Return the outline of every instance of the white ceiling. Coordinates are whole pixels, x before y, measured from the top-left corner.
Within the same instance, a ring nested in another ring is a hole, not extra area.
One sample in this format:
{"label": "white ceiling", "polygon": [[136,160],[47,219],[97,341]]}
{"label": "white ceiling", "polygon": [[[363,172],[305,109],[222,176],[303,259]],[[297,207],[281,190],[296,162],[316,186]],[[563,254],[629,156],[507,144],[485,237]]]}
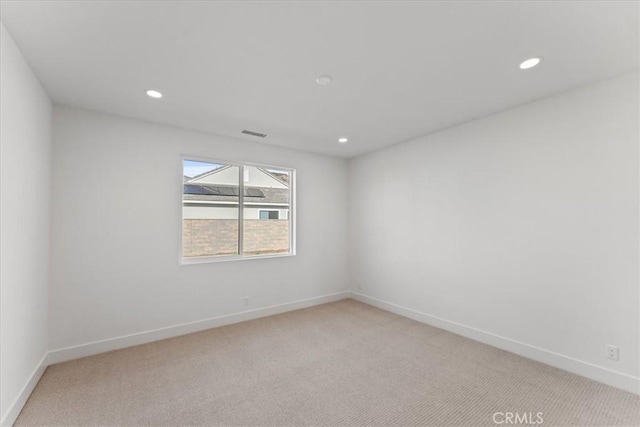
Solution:
{"label": "white ceiling", "polygon": [[[209,132],[253,140],[240,134],[242,128],[269,134],[266,143],[339,156],[350,157],[638,68],[638,3],[605,1],[529,2],[240,2],[63,1],[21,2],[1,1],[1,18],[55,103],[89,108]],[[537,68],[522,72],[517,65],[530,56],[543,56],[544,62]],[[315,84],[316,76],[330,73],[334,82],[327,87]],[[152,100],[144,94],[151,87],[164,93],[162,100]],[[337,137],[345,135],[351,140],[345,145],[338,144]]]}

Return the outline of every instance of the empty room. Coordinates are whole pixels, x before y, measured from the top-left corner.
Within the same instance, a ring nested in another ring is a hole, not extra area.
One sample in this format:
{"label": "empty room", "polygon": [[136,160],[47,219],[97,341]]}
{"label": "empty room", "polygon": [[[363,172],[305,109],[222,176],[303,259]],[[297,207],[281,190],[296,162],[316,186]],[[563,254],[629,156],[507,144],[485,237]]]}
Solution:
{"label": "empty room", "polygon": [[640,1],[4,1],[0,5],[0,426],[640,426]]}

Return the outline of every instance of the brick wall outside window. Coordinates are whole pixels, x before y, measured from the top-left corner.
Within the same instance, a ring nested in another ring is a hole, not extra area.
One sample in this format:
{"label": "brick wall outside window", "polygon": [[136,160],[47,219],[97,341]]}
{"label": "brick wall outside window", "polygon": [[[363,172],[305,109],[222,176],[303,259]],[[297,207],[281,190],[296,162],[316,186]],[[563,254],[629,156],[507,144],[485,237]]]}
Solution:
{"label": "brick wall outside window", "polygon": [[[230,219],[183,219],[183,257],[190,257],[237,254],[238,242],[238,224],[236,220]],[[289,220],[244,220],[244,254],[272,254],[289,252]]]}

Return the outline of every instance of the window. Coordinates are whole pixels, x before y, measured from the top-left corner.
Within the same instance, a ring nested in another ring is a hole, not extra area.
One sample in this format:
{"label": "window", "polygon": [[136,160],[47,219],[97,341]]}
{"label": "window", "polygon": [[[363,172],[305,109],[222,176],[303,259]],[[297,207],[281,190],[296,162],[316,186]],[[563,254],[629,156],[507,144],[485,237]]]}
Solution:
{"label": "window", "polygon": [[279,211],[269,211],[261,210],[259,214],[260,219],[262,220],[279,219]]}
{"label": "window", "polygon": [[293,217],[293,198],[294,170],[288,168],[184,158],[182,165],[182,247],[181,260],[185,263],[272,256],[293,255],[295,251]]}

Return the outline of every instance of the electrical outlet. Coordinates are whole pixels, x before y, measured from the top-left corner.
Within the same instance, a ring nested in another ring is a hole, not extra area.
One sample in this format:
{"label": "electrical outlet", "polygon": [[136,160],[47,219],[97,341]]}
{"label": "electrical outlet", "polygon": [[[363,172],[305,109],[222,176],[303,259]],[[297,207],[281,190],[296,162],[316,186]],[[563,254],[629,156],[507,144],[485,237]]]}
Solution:
{"label": "electrical outlet", "polygon": [[606,354],[607,358],[613,360],[618,361],[619,359],[619,351],[618,347],[611,345],[606,345]]}
{"label": "electrical outlet", "polygon": [[243,302],[244,302],[244,306],[249,306],[250,301],[249,298],[250,297],[244,297]]}

